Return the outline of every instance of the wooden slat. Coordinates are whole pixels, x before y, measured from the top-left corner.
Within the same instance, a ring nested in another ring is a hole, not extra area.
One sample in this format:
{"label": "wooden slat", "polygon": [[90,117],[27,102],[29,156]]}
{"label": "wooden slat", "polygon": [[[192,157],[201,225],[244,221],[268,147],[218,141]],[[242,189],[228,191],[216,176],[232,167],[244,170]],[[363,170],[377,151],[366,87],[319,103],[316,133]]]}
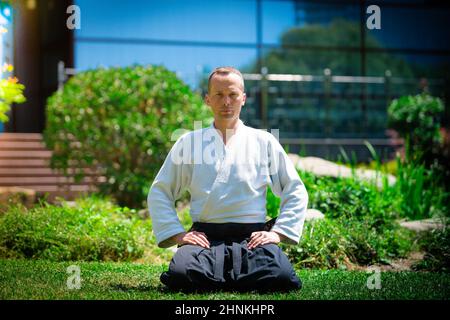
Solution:
{"label": "wooden slat", "polygon": [[4,159],[0,158],[0,167],[7,167],[11,168],[12,167],[20,168],[39,167],[43,168],[48,167],[50,166],[50,162],[49,159]]}
{"label": "wooden slat", "polygon": [[[22,168],[12,167],[0,167],[0,176],[7,177],[19,177],[24,176],[35,177],[58,176],[64,176],[60,171],[53,170],[48,167],[26,167]],[[87,176],[98,176],[98,174],[94,173],[92,170],[86,169],[85,174]],[[68,168],[68,175],[74,175],[76,169],[72,168]]]}
{"label": "wooden slat", "polygon": [[0,141],[42,141],[43,139],[42,134],[38,133],[0,133]]}
{"label": "wooden slat", "polygon": [[45,146],[42,142],[38,141],[0,141],[0,150],[24,150],[22,151],[29,150],[46,150]]}
{"label": "wooden slat", "polygon": [[92,191],[96,189],[95,186],[85,185],[75,185],[65,186],[45,185],[40,185],[34,184],[36,185],[26,185],[28,186],[17,185],[17,187],[20,187],[32,189],[39,193],[48,192],[75,192],[88,191]]}
{"label": "wooden slat", "polygon": [[0,158],[7,159],[28,159],[32,158],[39,159],[48,159],[52,156],[52,152],[47,150],[27,151],[20,151],[12,150],[4,151],[0,150]]}
{"label": "wooden slat", "polygon": [[49,185],[59,185],[74,184],[72,185],[89,184],[96,182],[92,177],[86,177],[79,182],[75,182],[74,178],[70,177],[59,176],[47,177],[6,177],[0,176],[0,186],[5,186],[28,185],[36,184]]}
{"label": "wooden slat", "polygon": [[[50,168],[50,159],[13,159],[15,158],[4,159],[0,158],[0,167],[7,168]],[[69,161],[69,167],[73,167],[71,168],[77,167],[77,164],[73,161]]]}

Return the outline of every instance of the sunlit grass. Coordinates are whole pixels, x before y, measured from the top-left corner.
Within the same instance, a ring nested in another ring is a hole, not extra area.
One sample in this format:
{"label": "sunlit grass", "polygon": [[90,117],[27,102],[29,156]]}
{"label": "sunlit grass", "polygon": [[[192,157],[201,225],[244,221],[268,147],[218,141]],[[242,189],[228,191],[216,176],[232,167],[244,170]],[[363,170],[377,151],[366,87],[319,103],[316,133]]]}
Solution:
{"label": "sunlit grass", "polygon": [[[194,294],[167,291],[159,281],[159,274],[168,267],[164,265],[152,265],[129,263],[97,262],[52,262],[41,260],[8,260],[2,259],[0,263],[0,299],[93,299],[98,300],[109,299],[142,300],[140,299],[163,300],[191,299],[196,300],[215,300],[219,299],[236,300],[244,299],[255,300],[292,300],[369,299],[449,299],[450,274],[438,273],[412,272],[381,272],[380,277],[381,289],[368,289],[367,282],[376,274],[362,271],[322,270],[299,270],[298,274],[304,284],[301,290],[288,293],[260,294],[256,292],[243,293],[225,292]],[[68,273],[67,269],[71,264],[80,267],[81,283],[81,289],[68,289],[67,282],[72,273]]]}

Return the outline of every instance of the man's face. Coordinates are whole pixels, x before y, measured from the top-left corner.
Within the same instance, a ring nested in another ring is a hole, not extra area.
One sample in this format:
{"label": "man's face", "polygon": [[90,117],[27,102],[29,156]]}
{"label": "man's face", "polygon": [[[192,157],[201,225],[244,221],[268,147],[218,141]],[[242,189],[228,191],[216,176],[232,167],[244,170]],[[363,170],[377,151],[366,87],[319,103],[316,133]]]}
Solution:
{"label": "man's face", "polygon": [[205,98],[205,102],[211,109],[214,115],[214,119],[220,120],[224,120],[226,119],[231,120],[239,118],[241,109],[245,102],[246,96],[243,90],[241,78],[238,75],[231,73],[227,75],[216,74],[211,78],[209,91]]}

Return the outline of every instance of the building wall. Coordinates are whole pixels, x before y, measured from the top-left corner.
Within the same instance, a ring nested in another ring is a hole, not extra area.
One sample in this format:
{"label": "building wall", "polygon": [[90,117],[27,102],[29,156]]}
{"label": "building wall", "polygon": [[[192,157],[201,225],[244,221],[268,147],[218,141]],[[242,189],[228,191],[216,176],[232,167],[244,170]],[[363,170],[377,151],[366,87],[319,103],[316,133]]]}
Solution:
{"label": "building wall", "polygon": [[59,60],[64,60],[69,66],[73,64],[73,49],[72,32],[66,28],[66,9],[72,2],[68,0],[41,0],[35,1],[19,0],[14,2],[14,59],[15,75],[25,87],[24,94],[27,100],[25,103],[13,106],[10,117],[10,121],[5,125],[5,131],[12,132],[33,132],[38,133],[43,131],[45,124],[45,105],[47,97],[57,89],[57,64]]}

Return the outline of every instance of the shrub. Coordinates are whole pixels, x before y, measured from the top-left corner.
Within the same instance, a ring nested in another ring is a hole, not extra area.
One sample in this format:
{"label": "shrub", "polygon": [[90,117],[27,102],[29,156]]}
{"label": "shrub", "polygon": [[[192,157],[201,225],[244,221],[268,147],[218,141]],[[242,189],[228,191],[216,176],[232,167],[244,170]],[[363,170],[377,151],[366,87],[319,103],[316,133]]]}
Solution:
{"label": "shrub", "polygon": [[324,219],[322,220],[311,221],[305,222],[304,228],[300,244],[296,246],[285,246],[284,250],[296,268],[319,268],[323,269],[336,268],[346,268],[352,265],[346,253],[346,248],[348,247],[348,243],[341,230],[331,219]]}
{"label": "shrub", "polygon": [[209,113],[200,96],[191,92],[188,86],[178,79],[175,74],[161,66],[135,67],[100,69],[88,71],[77,74],[66,83],[63,89],[56,92],[47,101],[47,121],[44,137],[47,146],[54,151],[50,165],[65,172],[71,166],[76,165],[76,179],[81,179],[86,173],[85,168],[97,169],[108,178],[98,188],[104,193],[115,197],[120,205],[131,207],[141,207],[145,202],[149,187],[174,142],[172,136],[175,130],[182,128],[189,130],[193,128],[195,120],[201,121],[207,119]]}
{"label": "shrub", "polygon": [[338,219],[335,223],[341,226],[343,235],[346,239],[348,244],[346,251],[350,261],[357,264],[366,265],[370,265],[376,263],[389,263],[391,259],[403,257],[406,257],[413,247],[412,241],[414,236],[413,232],[402,228],[399,224],[394,221],[384,221],[382,228],[378,221],[369,216],[357,219],[356,218],[348,219]]}
{"label": "shrub", "polygon": [[394,258],[405,257],[410,251],[412,247],[412,232],[401,228],[398,224],[394,223],[381,229],[374,227],[373,222],[370,217],[358,218],[346,218],[342,217],[337,219],[331,219],[327,218],[320,220],[306,222],[299,246],[289,246],[285,248],[286,252],[298,268],[320,268],[324,269],[333,268],[350,268],[355,265],[369,265],[377,263],[387,263]]}
{"label": "shrub", "polygon": [[94,198],[77,199],[75,206],[70,206],[64,202],[62,206],[50,205],[42,202],[30,210],[20,205],[10,207],[0,218],[0,256],[8,258],[22,258],[45,259],[56,261],[78,260],[91,261],[103,260],[122,261],[128,261],[141,257],[146,246],[156,243],[152,235],[150,220],[139,220],[135,211],[127,208],[121,208],[106,199]]}
{"label": "shrub", "polygon": [[397,131],[402,137],[406,139],[407,144],[407,155],[409,159],[415,158],[418,159],[429,159],[439,145],[442,138],[440,132],[440,119],[444,110],[444,105],[440,99],[424,93],[414,96],[404,96],[392,101],[388,108],[388,126]]}
{"label": "shrub", "polygon": [[[294,263],[301,268],[345,268],[355,265],[365,265],[387,262],[392,259],[406,256],[412,247],[413,233],[400,227],[396,220],[400,216],[395,212],[399,201],[397,189],[390,187],[385,182],[383,190],[379,190],[376,184],[352,178],[319,177],[309,172],[299,172],[309,194],[309,207],[317,209],[325,214],[325,219],[306,222],[301,241],[299,245],[286,247],[286,251]],[[279,202],[275,202],[276,198],[268,195],[268,207],[273,212],[278,212]]]}
{"label": "shrub", "polygon": [[344,217],[348,218],[370,216],[381,223],[386,220],[390,220],[399,217],[393,206],[394,196],[389,188],[385,185],[382,193],[375,183],[361,180],[355,177],[351,178],[318,177],[311,173],[307,172],[301,172],[300,174],[303,179],[309,195],[309,207],[319,210],[324,213],[327,217],[333,218]]}

